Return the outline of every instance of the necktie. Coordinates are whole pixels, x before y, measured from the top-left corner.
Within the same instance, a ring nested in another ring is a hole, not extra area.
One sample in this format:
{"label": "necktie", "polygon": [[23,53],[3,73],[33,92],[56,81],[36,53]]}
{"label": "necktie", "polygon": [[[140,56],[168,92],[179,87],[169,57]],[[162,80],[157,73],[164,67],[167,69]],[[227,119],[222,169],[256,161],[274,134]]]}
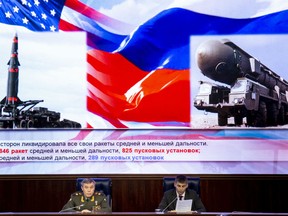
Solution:
{"label": "necktie", "polygon": [[179,200],[182,200],[183,196],[181,196],[183,195],[179,196]]}

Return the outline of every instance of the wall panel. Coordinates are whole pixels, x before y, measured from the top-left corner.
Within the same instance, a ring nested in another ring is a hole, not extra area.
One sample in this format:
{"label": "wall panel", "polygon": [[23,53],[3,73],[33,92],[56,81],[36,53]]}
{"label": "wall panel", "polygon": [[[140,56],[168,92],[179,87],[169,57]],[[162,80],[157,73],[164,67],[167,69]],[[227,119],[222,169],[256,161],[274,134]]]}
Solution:
{"label": "wall panel", "polygon": [[[288,206],[286,202],[288,191],[288,175],[225,175],[201,175],[201,198],[208,211],[240,211],[263,212],[288,212]],[[8,176],[0,176],[0,212],[55,212],[59,211],[75,190],[75,180],[80,175],[22,175]],[[113,211],[124,212],[144,211],[145,212],[154,211],[161,199],[162,195],[162,179],[163,175],[142,175],[98,175],[95,177],[108,177],[112,178],[112,185]]]}

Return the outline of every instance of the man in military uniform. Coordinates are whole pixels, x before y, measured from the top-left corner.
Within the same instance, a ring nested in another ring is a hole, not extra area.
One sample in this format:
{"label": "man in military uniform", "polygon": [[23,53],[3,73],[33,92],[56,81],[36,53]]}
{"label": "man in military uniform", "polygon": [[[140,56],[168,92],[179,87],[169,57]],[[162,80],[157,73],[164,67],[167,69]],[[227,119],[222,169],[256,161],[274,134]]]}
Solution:
{"label": "man in military uniform", "polygon": [[111,210],[105,194],[104,193],[95,191],[95,187],[96,183],[93,179],[89,178],[85,178],[81,183],[81,186],[82,192],[76,192],[72,194],[70,199],[64,206],[61,211],[62,212],[66,212],[79,211],[85,213],[94,212],[92,211],[106,212],[110,212]]}

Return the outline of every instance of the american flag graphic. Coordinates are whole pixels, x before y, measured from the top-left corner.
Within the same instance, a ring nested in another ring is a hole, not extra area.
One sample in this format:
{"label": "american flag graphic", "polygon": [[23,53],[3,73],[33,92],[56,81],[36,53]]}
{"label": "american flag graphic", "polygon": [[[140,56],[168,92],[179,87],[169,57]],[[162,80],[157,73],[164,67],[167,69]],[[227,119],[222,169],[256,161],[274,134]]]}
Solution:
{"label": "american flag graphic", "polygon": [[1,0],[0,3],[1,12],[0,17],[0,21],[3,23],[15,25],[20,25],[25,27],[33,31],[59,31],[59,22],[61,14],[65,1],[61,0],[57,1],[42,0],[35,0],[31,1],[27,0],[22,0],[18,1],[14,0]]}

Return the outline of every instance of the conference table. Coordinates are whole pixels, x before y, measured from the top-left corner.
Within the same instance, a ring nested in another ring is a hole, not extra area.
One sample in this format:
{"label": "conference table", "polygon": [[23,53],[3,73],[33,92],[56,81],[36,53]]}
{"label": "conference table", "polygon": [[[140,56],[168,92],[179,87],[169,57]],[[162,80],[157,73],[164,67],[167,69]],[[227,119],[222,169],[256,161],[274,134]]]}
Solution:
{"label": "conference table", "polygon": [[18,212],[2,212],[1,211],[0,216],[54,216],[58,215],[73,216],[81,214],[89,215],[106,216],[125,216],[123,215],[132,216],[156,216],[163,215],[167,216],[171,215],[172,216],[174,215],[181,216],[193,215],[198,216],[196,215],[203,216],[270,216],[274,215],[279,216],[283,215],[284,216],[288,216],[288,213],[275,213],[253,212],[205,212],[201,213],[181,212],[169,212],[165,213],[159,212],[101,212],[91,213],[69,212]]}

